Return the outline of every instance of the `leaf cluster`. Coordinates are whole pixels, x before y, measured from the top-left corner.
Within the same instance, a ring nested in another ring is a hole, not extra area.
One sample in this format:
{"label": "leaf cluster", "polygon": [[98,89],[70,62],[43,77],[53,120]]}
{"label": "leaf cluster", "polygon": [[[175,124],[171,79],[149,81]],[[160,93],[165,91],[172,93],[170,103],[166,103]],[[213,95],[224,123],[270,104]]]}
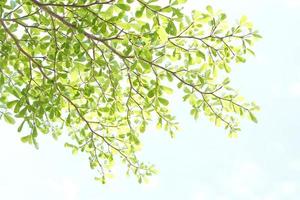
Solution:
{"label": "leaf cluster", "polygon": [[251,48],[255,40],[260,37],[245,16],[238,23],[231,25],[227,22],[226,14],[219,11],[214,11],[209,5],[204,12],[195,11],[190,15],[183,13],[181,7],[185,0],[160,1],[156,0],[75,0],[9,0],[0,2],[0,115],[7,123],[15,123],[15,117],[20,119],[19,131],[31,129],[29,134],[21,138],[22,142],[33,144],[38,147],[36,139],[39,133],[52,135],[57,138],[64,132],[68,133],[72,142],[66,143],[66,147],[71,149],[75,155],[78,151],[88,153],[91,168],[99,171],[98,180],[104,183],[118,157],[127,166],[129,174],[134,173],[141,183],[146,177],[156,172],[153,166],[140,162],[135,153],[141,149],[140,135],[147,130],[150,121],[156,121],[158,128],[163,128],[173,137],[179,126],[169,108],[170,97],[174,89],[173,84],[184,93],[183,100],[191,105],[191,114],[196,120],[201,115],[205,116],[217,126],[222,126],[229,130],[229,137],[235,137],[239,129],[239,118],[245,116],[256,122],[253,112],[259,108],[253,103],[248,103],[233,89],[229,86],[230,79],[226,78],[233,64],[246,62],[246,54],[254,54]]}

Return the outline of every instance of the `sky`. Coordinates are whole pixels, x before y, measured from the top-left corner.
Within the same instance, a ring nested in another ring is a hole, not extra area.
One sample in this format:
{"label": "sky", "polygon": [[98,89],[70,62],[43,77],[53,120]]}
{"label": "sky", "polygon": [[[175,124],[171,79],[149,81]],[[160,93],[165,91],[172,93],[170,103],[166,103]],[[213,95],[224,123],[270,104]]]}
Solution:
{"label": "sky", "polygon": [[134,177],[125,177],[123,168],[117,169],[115,178],[111,180],[105,185],[99,184],[93,180],[95,174],[89,167],[87,158],[80,154],[73,156],[70,151],[64,148],[62,140],[56,141],[49,136],[39,138],[40,149],[36,150],[31,146],[21,143],[20,136],[17,132],[17,127],[0,122],[0,199],[45,200],[104,200],[108,199],[113,200],[125,199],[138,200],[168,199],[181,200],[298,200],[300,195],[300,125],[299,121],[300,107],[300,66],[299,53],[300,43],[299,39],[300,31],[300,0],[189,0],[185,9],[187,13],[192,9],[198,9],[203,10],[209,3],[216,9],[221,9],[232,19],[236,19],[245,14],[264,38],[254,46],[256,57],[250,57],[245,64],[234,66],[231,75],[233,88],[238,88],[241,94],[249,100],[254,100],[260,105],[261,111],[256,115],[260,123],[256,124],[244,120],[241,126],[242,131],[237,139],[229,139],[223,129],[215,127],[204,118],[196,121],[189,115],[189,107],[178,98],[174,98],[172,103],[174,112],[181,126],[181,130],[173,140],[165,133],[150,128],[143,136],[144,147],[139,156],[145,161],[150,161],[160,170],[159,174],[151,178],[148,184],[138,184]]}

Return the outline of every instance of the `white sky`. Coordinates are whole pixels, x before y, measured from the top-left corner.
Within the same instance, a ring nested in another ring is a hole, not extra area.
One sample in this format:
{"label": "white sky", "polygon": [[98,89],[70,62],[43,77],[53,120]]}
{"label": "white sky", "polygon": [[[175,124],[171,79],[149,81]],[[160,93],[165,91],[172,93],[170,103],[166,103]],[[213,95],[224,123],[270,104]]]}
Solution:
{"label": "white sky", "polygon": [[246,14],[264,38],[255,45],[256,58],[249,58],[246,64],[235,66],[231,75],[234,84],[247,99],[256,101],[261,107],[261,111],[258,115],[259,123],[255,124],[245,121],[242,125],[243,130],[238,139],[228,139],[223,129],[216,128],[205,120],[195,122],[189,115],[188,105],[180,103],[181,99],[174,99],[173,105],[180,105],[180,108],[174,106],[174,113],[181,124],[182,130],[175,139],[170,139],[168,135],[154,130],[149,130],[144,137],[144,148],[142,154],[142,159],[154,163],[161,172],[146,185],[139,185],[134,178],[127,178],[121,172],[117,173],[117,177],[104,186],[93,181],[94,174],[89,168],[87,158],[82,155],[72,156],[70,152],[64,148],[61,141],[56,142],[48,136],[40,138],[40,151],[36,150],[30,146],[21,143],[16,128],[0,122],[0,199],[45,200],[86,200],[105,199],[116,200],[123,199],[140,200],[156,199],[191,200],[298,200],[300,195],[300,125],[299,121],[300,105],[300,68],[299,53],[300,43],[298,38],[300,34],[300,0],[220,0],[216,1],[202,0],[189,0],[187,10],[194,9],[204,9],[207,4],[212,4],[216,8],[222,9],[233,19]]}

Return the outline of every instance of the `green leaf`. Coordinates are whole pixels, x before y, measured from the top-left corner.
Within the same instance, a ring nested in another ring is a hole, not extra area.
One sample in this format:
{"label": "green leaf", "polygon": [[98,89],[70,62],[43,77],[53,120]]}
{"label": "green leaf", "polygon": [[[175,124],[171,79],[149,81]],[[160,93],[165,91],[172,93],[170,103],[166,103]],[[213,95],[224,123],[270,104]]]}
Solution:
{"label": "green leaf", "polygon": [[32,137],[31,135],[26,135],[28,136],[21,137],[21,141],[24,143],[31,143]]}
{"label": "green leaf", "polygon": [[254,33],[253,36],[257,38],[262,38],[262,36],[257,33]]}
{"label": "green leaf", "polygon": [[8,102],[7,105],[8,108],[12,108],[18,101],[19,100],[13,100],[15,101]]}
{"label": "green leaf", "polygon": [[19,132],[21,132],[23,128],[23,126],[25,122],[25,119],[19,126],[17,130]]}
{"label": "green leaf", "polygon": [[231,69],[229,65],[225,63],[224,65],[223,65],[226,72],[229,73],[231,72]]}
{"label": "green leaf", "polygon": [[4,113],[3,116],[5,121],[10,124],[15,124],[15,121],[13,117],[10,117],[12,116],[8,113]]}
{"label": "green leaf", "polygon": [[245,63],[246,61],[246,59],[240,56],[236,56],[236,60],[239,62]]}
{"label": "green leaf", "polygon": [[149,98],[150,98],[154,97],[155,91],[157,90],[153,89],[149,91],[147,95]]}
{"label": "green leaf", "polygon": [[166,42],[167,40],[168,42],[168,35],[165,29],[161,27],[157,30],[157,34],[158,33],[160,40],[161,38],[162,43]]}
{"label": "green leaf", "polygon": [[128,11],[130,10],[130,6],[126,4],[116,4],[117,7],[123,10]]}
{"label": "green leaf", "polygon": [[177,0],[175,1],[179,4],[183,4],[187,2],[187,0]]}
{"label": "green leaf", "polygon": [[177,30],[175,25],[173,21],[170,20],[168,23],[168,24],[165,30],[166,30],[167,33],[171,35],[176,35],[177,34]]}
{"label": "green leaf", "polygon": [[169,101],[161,97],[158,97],[159,102],[163,104],[165,106],[167,106],[169,103]]}
{"label": "green leaf", "polygon": [[254,122],[257,123],[258,122],[256,118],[252,112],[249,112],[250,119]]}
{"label": "green leaf", "polygon": [[139,11],[136,11],[135,15],[138,19],[139,18],[143,15],[143,10],[138,10]]}
{"label": "green leaf", "polygon": [[5,82],[5,80],[3,75],[1,73],[0,75],[0,88]]}
{"label": "green leaf", "polygon": [[142,183],[142,179],[141,175],[138,179],[138,183],[141,184]]}
{"label": "green leaf", "polygon": [[207,11],[211,14],[213,14],[213,9],[209,4],[206,8]]}
{"label": "green leaf", "polygon": [[[141,123],[143,124],[140,126],[140,132],[143,133],[145,132],[146,127],[145,123]],[[136,139],[137,141],[137,138]]]}
{"label": "green leaf", "polygon": [[77,155],[78,153],[78,148],[77,147],[73,147],[72,149],[72,153],[73,155]]}
{"label": "green leaf", "polygon": [[196,53],[197,56],[203,58],[201,59],[205,60],[205,55],[202,51],[198,50]]}
{"label": "green leaf", "polygon": [[165,86],[161,86],[161,87],[163,91],[164,92],[168,94],[172,94],[173,92],[173,90],[169,87]]}
{"label": "green leaf", "polygon": [[245,24],[247,21],[247,16],[242,16],[240,20],[240,24]]}
{"label": "green leaf", "polygon": [[221,17],[220,18],[221,20],[225,20],[227,16],[226,15],[225,13],[221,13]]}

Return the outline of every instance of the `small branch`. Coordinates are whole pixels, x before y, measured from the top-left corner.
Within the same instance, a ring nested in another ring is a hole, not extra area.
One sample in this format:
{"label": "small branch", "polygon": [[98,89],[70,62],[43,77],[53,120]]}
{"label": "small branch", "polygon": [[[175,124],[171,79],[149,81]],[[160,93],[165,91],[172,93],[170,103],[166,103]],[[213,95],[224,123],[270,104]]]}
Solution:
{"label": "small branch", "polygon": [[74,4],[66,4],[58,3],[60,4],[50,3],[39,3],[39,5],[44,6],[62,7],[66,7],[79,8],[85,8],[97,5],[101,5],[113,3],[116,0],[110,0],[105,2],[101,2],[98,0],[95,1],[95,2],[87,4],[83,4],[83,5],[72,3]]}
{"label": "small branch", "polygon": [[45,78],[49,79],[43,70],[41,65],[35,60],[34,61],[33,57],[24,50],[19,43],[19,41],[9,30],[3,21],[0,18],[0,23],[4,29],[7,34],[10,35],[10,36],[14,41],[16,45],[20,52],[21,52],[30,60],[35,64],[36,64],[39,70]]}

